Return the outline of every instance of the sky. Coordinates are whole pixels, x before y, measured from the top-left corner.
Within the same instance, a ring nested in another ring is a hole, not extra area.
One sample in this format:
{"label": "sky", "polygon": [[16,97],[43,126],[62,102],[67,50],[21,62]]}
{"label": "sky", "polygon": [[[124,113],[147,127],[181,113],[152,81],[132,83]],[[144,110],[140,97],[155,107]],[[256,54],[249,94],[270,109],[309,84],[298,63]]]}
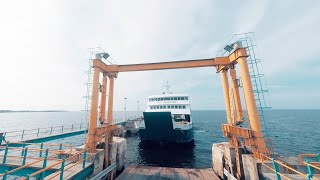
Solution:
{"label": "sky", "polygon": [[[254,32],[257,41],[270,96],[270,105],[275,109],[320,109],[320,53],[319,49],[320,15],[320,1],[311,0],[299,1],[284,0],[236,1],[192,0],[141,0],[133,1],[111,0],[106,1],[62,0],[31,0],[27,1],[7,0],[0,0],[0,109],[19,110],[63,110],[78,111],[84,109],[87,77],[89,48],[100,47],[110,54],[114,63],[123,64],[186,60],[215,57],[219,49],[236,33]],[[140,101],[140,110],[145,108],[147,96],[162,93],[168,80],[172,92],[189,94],[192,101],[192,109],[203,110],[225,109],[220,75],[216,73],[214,68],[206,68],[120,73],[115,82],[115,110],[122,110],[124,106],[124,97],[127,97],[127,110],[137,110],[137,101]]]}

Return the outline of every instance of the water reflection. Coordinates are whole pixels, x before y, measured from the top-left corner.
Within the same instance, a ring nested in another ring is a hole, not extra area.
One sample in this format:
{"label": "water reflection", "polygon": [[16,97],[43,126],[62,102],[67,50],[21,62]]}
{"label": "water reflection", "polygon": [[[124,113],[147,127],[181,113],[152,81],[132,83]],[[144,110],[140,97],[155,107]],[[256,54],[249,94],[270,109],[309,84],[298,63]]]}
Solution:
{"label": "water reflection", "polygon": [[194,150],[195,146],[192,144],[164,144],[145,142],[140,142],[138,146],[138,151],[140,159],[138,159],[140,165],[141,164],[152,166],[157,166],[178,167],[194,167],[195,159],[195,155]]}

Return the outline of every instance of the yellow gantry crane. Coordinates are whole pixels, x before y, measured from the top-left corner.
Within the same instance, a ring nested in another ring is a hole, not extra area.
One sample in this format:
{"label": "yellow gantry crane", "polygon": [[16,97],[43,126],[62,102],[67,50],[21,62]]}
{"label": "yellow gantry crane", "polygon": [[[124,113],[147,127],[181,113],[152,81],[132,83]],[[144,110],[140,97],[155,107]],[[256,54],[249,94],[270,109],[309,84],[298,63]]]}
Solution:
{"label": "yellow gantry crane", "polygon": [[[205,59],[177,61],[139,64],[119,65],[107,65],[99,58],[93,60],[93,70],[94,68],[91,107],[89,125],[86,145],[88,149],[96,150],[96,145],[101,142],[105,135],[105,163],[108,164],[108,145],[111,140],[111,136],[110,131],[116,128],[112,123],[113,102],[114,84],[114,80],[120,72],[144,71],[187,68],[208,67],[215,67],[216,72],[221,74],[222,84],[226,108],[227,120],[228,123],[222,125],[222,129],[224,136],[229,138],[229,144],[235,147],[237,168],[237,179],[243,177],[240,170],[240,161],[239,146],[246,146],[253,153],[255,157],[260,158],[261,153],[269,157],[270,153],[265,141],[259,116],[256,105],[247,59],[247,49],[240,47],[234,47],[234,50],[228,56]],[[242,104],[244,104],[247,112],[250,128],[246,128],[240,127],[244,120],[244,116]],[[242,91],[244,99],[243,103],[241,102],[238,77],[236,71],[237,65],[240,73]],[[100,85],[99,78],[102,73],[102,87],[100,99],[100,110],[99,107],[99,87]],[[108,93],[108,106],[107,115],[105,114],[106,102],[106,97]],[[103,126],[97,127],[98,119]],[[107,93],[107,81],[109,81],[109,89]],[[241,138],[244,142],[240,142]],[[231,83],[229,83],[229,77]]]}

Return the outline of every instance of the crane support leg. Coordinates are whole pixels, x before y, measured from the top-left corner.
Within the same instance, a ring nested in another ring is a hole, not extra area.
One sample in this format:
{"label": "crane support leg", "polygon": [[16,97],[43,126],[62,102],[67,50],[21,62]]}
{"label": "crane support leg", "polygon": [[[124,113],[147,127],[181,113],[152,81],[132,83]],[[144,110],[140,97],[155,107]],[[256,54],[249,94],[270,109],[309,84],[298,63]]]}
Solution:
{"label": "crane support leg", "polygon": [[95,132],[97,125],[98,107],[99,86],[99,79],[100,71],[98,68],[94,68],[94,75],[93,84],[91,105],[90,116],[89,126],[88,133],[87,144],[87,148],[89,148],[93,151],[91,152],[95,152],[96,148],[95,133]]}
{"label": "crane support leg", "polygon": [[112,124],[113,116],[113,103],[114,87],[114,78],[115,77],[111,76],[109,78],[110,83],[109,88],[108,104],[108,118],[107,116],[108,125]]}
{"label": "crane support leg", "polygon": [[233,66],[233,68],[230,68],[231,83],[232,87],[234,100],[236,112],[236,118],[237,124],[241,124],[243,121],[243,112],[241,102],[240,96],[238,83],[236,73],[236,71]]}
{"label": "crane support leg", "polygon": [[232,125],[231,110],[230,102],[229,91],[229,86],[227,70],[225,70],[221,71],[222,86],[223,88],[225,103],[226,108],[227,120],[229,125]]}
{"label": "crane support leg", "polygon": [[234,102],[233,89],[231,88],[229,88],[229,95],[231,114],[232,125],[235,125],[235,117]]}
{"label": "crane support leg", "polygon": [[263,153],[269,153],[267,152],[265,141],[263,136],[261,124],[255,102],[252,85],[249,72],[247,61],[246,57],[240,57],[237,61],[239,65],[244,95],[248,117],[248,118],[253,135],[255,140],[255,144],[257,147],[256,151]]}
{"label": "crane support leg", "polygon": [[103,124],[106,119],[105,115],[106,99],[107,82],[107,78],[105,74],[103,74],[102,85],[102,91],[100,105],[100,114],[99,121],[100,119],[100,124]]}

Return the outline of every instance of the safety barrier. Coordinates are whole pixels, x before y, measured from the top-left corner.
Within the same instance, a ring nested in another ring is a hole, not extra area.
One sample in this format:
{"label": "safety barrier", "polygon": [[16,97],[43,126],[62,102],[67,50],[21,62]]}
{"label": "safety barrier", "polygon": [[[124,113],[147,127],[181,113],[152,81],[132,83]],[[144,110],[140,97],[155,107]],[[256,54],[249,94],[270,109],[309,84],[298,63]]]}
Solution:
{"label": "safety barrier", "polygon": [[[8,176],[9,175],[15,172],[31,166],[32,165],[40,162],[43,161],[43,168],[46,168],[48,159],[49,160],[56,159],[55,157],[57,154],[64,153],[70,149],[70,155],[72,152],[72,146],[67,144],[42,144],[28,143],[28,145],[40,145],[40,148],[36,148],[22,147],[18,148],[14,147],[9,147],[11,142],[7,142],[6,146],[4,147],[0,147],[0,150],[4,150],[4,154],[0,156],[2,156],[3,157],[2,162],[3,165],[7,163],[7,158],[11,157],[17,159],[21,159],[21,166],[17,168],[13,169],[9,171],[5,171],[5,173],[1,174],[0,175],[4,180],[6,180]],[[19,154],[21,151],[21,155],[9,155],[9,152],[17,152],[18,150]],[[26,162],[27,158],[31,158],[30,157],[35,160],[33,162],[27,163]],[[62,150],[62,147],[68,147],[69,149]],[[44,147],[49,147],[51,148],[58,147],[55,149],[44,148]],[[50,153],[54,153],[55,155],[50,156]],[[44,176],[44,172],[41,176],[42,177]]]}
{"label": "safety barrier", "polygon": [[[262,165],[263,165],[276,174],[277,180],[281,180],[281,178],[287,179],[290,180],[291,178],[284,174],[279,172],[279,166],[281,166],[290,171],[300,176],[309,180],[319,180],[319,179],[313,176],[313,169],[315,169],[320,170],[320,168],[319,167],[314,165],[307,161],[304,161],[302,164],[306,165],[308,174],[305,174],[287,165],[286,164],[286,163],[264,155],[265,154],[260,154],[260,158]],[[267,160],[272,162],[272,167],[271,167],[264,162],[264,160]]]}
{"label": "safety barrier", "polygon": [[[89,156],[87,155],[90,150],[91,149],[85,149],[85,150],[78,152],[72,156],[69,157],[61,160],[58,162],[51,165],[31,174],[27,175],[28,176],[21,179],[24,180],[29,180],[29,178],[34,177],[40,174],[41,173],[43,173],[53,167],[60,165],[60,171],[53,175],[48,178],[49,180],[54,178],[58,176],[60,180],[63,180],[64,176],[64,173],[72,168],[77,165],[81,163],[82,163],[82,169],[86,168],[86,164],[89,158],[90,158],[95,154],[91,152]],[[81,156],[83,156],[83,158],[81,160],[77,160],[75,163],[74,160]],[[70,165],[71,164],[66,162],[70,160],[70,161],[74,164]],[[115,168],[115,167],[116,166],[112,167]]]}
{"label": "safety barrier", "polygon": [[87,126],[85,123],[81,123],[79,124],[75,124],[59,126],[49,127],[43,128],[39,128],[22,130],[10,131],[6,132],[1,136],[0,137],[0,145],[2,144],[3,140],[11,141],[16,140],[24,140],[26,137],[31,138],[36,138],[41,137],[54,135],[64,133],[76,131],[81,130],[83,130],[87,128]]}
{"label": "safety barrier", "polygon": [[[67,171],[73,167],[81,163],[82,163],[82,168],[83,170],[86,166],[86,163],[87,159],[93,156],[93,152],[88,158],[87,155],[87,150],[85,150],[80,152],[79,152],[72,156],[68,158],[64,159],[62,159],[61,164],[61,166],[60,171],[53,176],[52,176],[48,179],[52,179],[58,176],[60,176],[60,180],[62,180],[64,175],[64,172]],[[74,163],[70,166],[68,168],[64,168],[66,167],[66,163],[64,163],[68,160],[74,159],[76,157],[82,154],[83,154],[83,159],[78,161]]]}

